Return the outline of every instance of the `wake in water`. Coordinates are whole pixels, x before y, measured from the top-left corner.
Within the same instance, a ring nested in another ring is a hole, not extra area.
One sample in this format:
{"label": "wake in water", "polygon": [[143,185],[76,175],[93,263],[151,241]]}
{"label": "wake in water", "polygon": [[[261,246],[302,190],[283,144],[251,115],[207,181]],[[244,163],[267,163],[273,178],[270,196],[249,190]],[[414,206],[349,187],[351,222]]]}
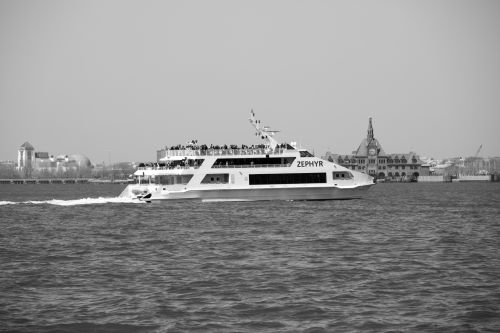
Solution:
{"label": "wake in water", "polygon": [[46,204],[62,206],[87,205],[95,204],[118,203],[145,203],[144,201],[136,200],[130,198],[120,197],[100,197],[98,198],[86,198],[70,200],[61,200],[57,199],[36,201],[24,201],[20,202],[6,201],[0,201],[0,206],[4,205],[27,204]]}

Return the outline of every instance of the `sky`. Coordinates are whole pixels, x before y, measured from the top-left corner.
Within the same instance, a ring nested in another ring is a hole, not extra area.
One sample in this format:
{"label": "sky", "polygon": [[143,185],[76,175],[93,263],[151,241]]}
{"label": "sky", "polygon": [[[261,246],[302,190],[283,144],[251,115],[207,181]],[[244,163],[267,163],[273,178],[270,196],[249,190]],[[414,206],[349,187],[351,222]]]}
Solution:
{"label": "sky", "polygon": [[46,151],[54,155],[80,153],[88,156],[93,163],[127,161],[154,161],[157,149],[193,140],[208,144],[260,144],[248,120],[251,108],[262,123],[280,131],[276,137],[279,142],[294,141],[320,156],[327,152],[350,154],[366,136],[369,116],[373,118],[374,134],[387,153],[416,152],[422,156],[438,158],[474,155],[482,143],[481,157],[500,156],[500,0],[341,1],[296,0],[202,1],[91,1],[54,0],[38,1],[0,0],[0,160],[16,160],[19,146],[28,140],[38,151]]}

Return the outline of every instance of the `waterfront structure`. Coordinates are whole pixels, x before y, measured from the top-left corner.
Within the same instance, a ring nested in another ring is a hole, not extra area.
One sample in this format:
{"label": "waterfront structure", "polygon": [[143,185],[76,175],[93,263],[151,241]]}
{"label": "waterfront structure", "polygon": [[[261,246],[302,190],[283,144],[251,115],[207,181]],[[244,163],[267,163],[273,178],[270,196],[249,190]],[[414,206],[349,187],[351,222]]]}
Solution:
{"label": "waterfront structure", "polygon": [[19,174],[17,169],[17,165],[15,161],[12,161],[9,160],[5,161],[0,161],[0,178],[11,178],[18,177]]}
{"label": "waterfront structure", "polygon": [[18,160],[17,169],[29,177],[34,173],[43,176],[48,176],[54,174],[72,173],[77,176],[88,173],[92,167],[92,165],[88,157],[81,154],[59,155],[51,155],[47,152],[40,152],[36,151],[33,145],[26,141],[18,150]]}
{"label": "waterfront structure", "polygon": [[138,169],[139,163],[133,162],[119,162],[106,165],[103,161],[102,163],[98,163],[93,166],[92,173],[92,177],[97,179],[101,178],[114,179],[112,180],[121,179],[128,179],[132,178],[133,173]]}
{"label": "waterfront structure", "polygon": [[475,156],[471,157],[457,157],[451,158],[441,161],[436,161],[431,159],[427,162],[430,167],[431,175],[450,177],[455,177],[457,178],[465,176],[480,176],[491,175],[500,173],[500,157],[480,157]]}
{"label": "waterfront structure", "polygon": [[320,200],[360,198],[373,184],[373,177],[356,171],[352,171],[340,165],[320,159],[304,149],[297,149],[288,143],[279,144],[274,138],[275,131],[261,125],[252,111],[250,121],[259,137],[264,140],[264,144],[251,147],[246,146],[238,147],[233,145],[210,148],[204,145],[198,146],[195,140],[185,147],[178,146],[158,152],[159,159],[157,163],[142,164],[134,174],[138,183],[129,185],[120,196],[147,201],[165,199],[195,199],[207,201],[298,200]]}
{"label": "waterfront structure", "polygon": [[26,140],[20,147],[18,151],[18,170],[25,170],[27,171],[32,169],[33,168],[34,156],[34,147],[27,141]]}
{"label": "waterfront structure", "polygon": [[66,171],[80,169],[84,169],[91,168],[91,163],[89,159],[85,156],[81,154],[61,155],[55,156],[53,155],[49,156],[48,153],[43,153],[43,155],[39,155],[35,160],[35,165],[37,170],[57,171],[55,170]]}
{"label": "waterfront structure", "polygon": [[7,160],[3,161],[0,161],[0,168],[9,169],[15,169],[17,166],[16,162],[11,160]]}
{"label": "waterfront structure", "polygon": [[386,153],[379,141],[375,137],[372,122],[372,118],[369,118],[368,130],[366,138],[363,138],[357,149],[350,154],[343,155],[327,152],[322,158],[339,164],[349,169],[365,173],[377,179],[382,179],[403,181],[408,180],[415,180],[421,175],[428,175],[430,169],[425,166],[415,152],[403,153]]}

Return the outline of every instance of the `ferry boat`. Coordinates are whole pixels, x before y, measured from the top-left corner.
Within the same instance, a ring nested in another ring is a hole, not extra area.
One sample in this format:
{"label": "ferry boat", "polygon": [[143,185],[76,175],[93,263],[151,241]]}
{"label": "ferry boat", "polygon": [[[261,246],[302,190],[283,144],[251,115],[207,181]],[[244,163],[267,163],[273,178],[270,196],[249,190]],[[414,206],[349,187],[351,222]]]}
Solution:
{"label": "ferry boat", "polygon": [[127,186],[119,196],[150,202],[155,200],[174,199],[192,199],[206,201],[246,201],[269,200],[321,200],[361,198],[374,183],[373,178],[369,175],[351,170],[334,163],[316,157],[306,150],[297,148],[296,144],[279,144],[274,137],[277,132],[266,126],[262,126],[252,109],[249,120],[258,135],[265,143],[257,146],[214,146],[198,145],[196,140],[185,146],[176,146],[159,151],[158,163],[140,164],[134,175],[135,183]]}

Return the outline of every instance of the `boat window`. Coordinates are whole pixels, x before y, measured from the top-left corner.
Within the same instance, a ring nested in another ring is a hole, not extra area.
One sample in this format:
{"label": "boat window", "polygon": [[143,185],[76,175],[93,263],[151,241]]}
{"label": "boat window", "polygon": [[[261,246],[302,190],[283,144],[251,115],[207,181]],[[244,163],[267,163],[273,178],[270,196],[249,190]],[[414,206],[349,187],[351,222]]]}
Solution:
{"label": "boat window", "polygon": [[260,185],[283,184],[297,184],[320,183],[326,183],[326,173],[296,173],[292,174],[250,174],[249,181],[249,185]]}
{"label": "boat window", "polygon": [[201,180],[201,184],[225,184],[229,183],[229,174],[206,174],[202,181]]}
{"label": "boat window", "polygon": [[192,174],[187,174],[185,175],[159,175],[155,176],[155,182],[156,184],[169,185],[187,185],[193,176]]}
{"label": "boat window", "polygon": [[307,151],[300,151],[300,157],[313,157],[315,156]]}
{"label": "boat window", "polygon": [[270,165],[275,166],[290,166],[296,158],[294,157],[271,157],[267,158],[220,158],[215,161],[212,168],[230,168],[247,166],[266,166]]}
{"label": "boat window", "polygon": [[352,179],[353,177],[352,173],[351,173],[348,171],[343,171],[341,172],[333,172],[333,178],[336,179]]}

